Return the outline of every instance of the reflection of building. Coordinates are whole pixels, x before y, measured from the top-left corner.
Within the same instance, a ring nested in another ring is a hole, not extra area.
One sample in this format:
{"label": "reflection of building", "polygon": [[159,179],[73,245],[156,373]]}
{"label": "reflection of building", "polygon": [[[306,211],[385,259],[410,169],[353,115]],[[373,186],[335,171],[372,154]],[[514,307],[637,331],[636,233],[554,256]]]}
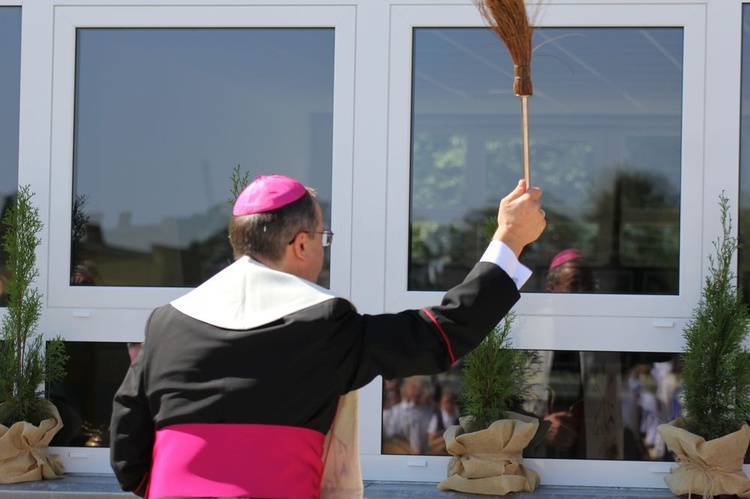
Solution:
{"label": "reflection of building", "polygon": [[89,223],[80,252],[96,266],[101,279],[98,285],[130,286],[196,286],[222,268],[233,259],[227,237],[228,210],[221,206],[207,215],[196,215],[188,219],[166,219],[159,225],[131,225],[129,216],[120,216],[120,223],[114,229],[106,229],[95,223]]}
{"label": "reflection of building", "polygon": [[[80,245],[80,257],[95,266],[98,276],[94,284],[108,286],[144,286],[193,287],[205,281],[232,261],[233,257],[227,237],[227,226],[230,212],[228,204],[217,206],[207,213],[194,215],[187,218],[167,218],[157,225],[132,225],[130,214],[121,214],[118,225],[112,228],[106,228],[95,222],[88,221],[86,233]],[[327,286],[328,272],[324,271],[321,276],[321,283]],[[101,215],[91,215],[94,220],[100,219]]]}

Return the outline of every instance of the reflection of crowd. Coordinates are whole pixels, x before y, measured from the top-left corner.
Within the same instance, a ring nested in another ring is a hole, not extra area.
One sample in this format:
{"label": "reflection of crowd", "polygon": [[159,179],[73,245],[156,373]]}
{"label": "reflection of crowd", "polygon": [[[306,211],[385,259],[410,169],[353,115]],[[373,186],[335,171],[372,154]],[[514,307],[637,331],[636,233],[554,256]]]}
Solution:
{"label": "reflection of crowd", "polygon": [[455,392],[452,388],[451,377],[441,381],[434,377],[416,376],[404,379],[386,380],[384,384],[383,419],[383,453],[388,454],[447,454],[443,437],[443,433],[447,427],[458,423],[459,408]]}
{"label": "reflection of crowd", "polygon": [[[398,401],[385,410],[383,416],[383,436],[395,453],[412,454],[426,454],[428,437],[427,430],[433,410],[430,403],[429,394],[425,388],[421,377],[410,377],[402,381],[398,386]],[[391,390],[391,399],[395,392]]]}
{"label": "reflection of crowd", "polygon": [[443,435],[446,429],[451,426],[459,424],[459,414],[458,403],[456,394],[450,391],[443,391],[440,398],[439,406],[434,412],[430,420],[428,427],[428,443],[430,454],[447,454],[447,452]]}
{"label": "reflection of crowd", "polygon": [[672,420],[682,415],[682,398],[681,379],[679,371],[680,361],[679,355],[675,355],[670,361],[637,363],[629,371],[627,381],[627,398],[623,405],[623,421],[627,431],[637,436],[637,452],[640,459],[660,460],[669,458],[665,443],[657,431],[657,425]]}
{"label": "reflection of crowd", "polygon": [[[668,360],[669,354],[646,354],[602,352],[573,352],[557,351],[538,353],[559,358],[554,371],[550,371],[546,383],[539,379],[534,397],[514,410],[537,416],[546,435],[534,440],[535,445],[523,451],[526,457],[646,460],[665,460],[672,459],[655,427],[682,415],[679,354]],[[383,454],[400,454],[448,455],[442,435],[449,426],[457,424],[461,405],[456,393],[461,375],[455,373],[434,377],[416,377],[385,381],[383,397]]]}
{"label": "reflection of crowd", "polygon": [[[679,372],[679,356],[669,353],[637,353],[558,351],[539,351],[539,371],[535,379],[531,398],[515,410],[539,417],[541,431],[546,432],[534,440],[534,446],[526,449],[523,454],[528,457],[648,460],[670,459],[663,441],[656,430],[657,426],[681,415],[681,384]],[[447,454],[442,436],[446,428],[457,423],[459,408],[455,393],[460,384],[460,375],[455,371],[439,380],[435,377],[419,377],[387,381],[384,386],[383,419],[383,452],[387,454]],[[597,289],[591,268],[579,250],[569,249],[557,254],[550,265],[546,291],[560,293],[592,293]]]}

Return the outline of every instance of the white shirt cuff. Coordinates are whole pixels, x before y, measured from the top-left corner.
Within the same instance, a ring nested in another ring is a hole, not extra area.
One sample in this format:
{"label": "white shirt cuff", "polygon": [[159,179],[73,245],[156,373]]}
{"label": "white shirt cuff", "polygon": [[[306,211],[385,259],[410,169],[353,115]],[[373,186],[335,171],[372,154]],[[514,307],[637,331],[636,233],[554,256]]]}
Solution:
{"label": "white shirt cuff", "polygon": [[514,282],[519,290],[524,285],[531,275],[532,271],[519,262],[512,250],[506,245],[499,241],[491,241],[480,260],[480,261],[494,263],[506,272]]}

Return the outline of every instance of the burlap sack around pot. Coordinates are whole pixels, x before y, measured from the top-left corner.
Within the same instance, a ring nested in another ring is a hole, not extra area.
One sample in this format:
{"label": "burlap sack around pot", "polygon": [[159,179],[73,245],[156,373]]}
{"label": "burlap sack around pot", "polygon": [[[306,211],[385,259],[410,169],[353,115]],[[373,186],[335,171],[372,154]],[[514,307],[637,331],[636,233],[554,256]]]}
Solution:
{"label": "burlap sack around pot", "polygon": [[717,495],[726,494],[743,497],[750,496],[750,482],[742,469],[744,457],[750,443],[750,427],[746,424],[738,431],[709,441],[686,430],[690,419],[679,418],[669,423],[659,425],[656,430],[661,435],[670,451],[672,451],[679,466],[671,469],[669,474],[664,479],[671,491],[676,495],[702,495],[709,499]]}
{"label": "burlap sack around pot", "polygon": [[460,426],[450,426],[444,433],[446,448],[453,457],[449,465],[447,478],[438,484],[438,489],[490,495],[504,495],[514,492],[533,492],[540,481],[538,473],[525,467],[523,463],[522,452],[535,435],[539,424],[537,419],[510,412],[507,419],[495,421],[486,429],[467,433],[466,424],[462,419]]}
{"label": "burlap sack around pot", "polygon": [[0,484],[6,484],[58,478],[65,472],[59,456],[54,456],[49,453],[49,444],[53,437],[63,426],[62,420],[56,407],[50,403],[51,417],[40,422],[39,427],[26,422],[17,422],[8,427],[0,424]]}

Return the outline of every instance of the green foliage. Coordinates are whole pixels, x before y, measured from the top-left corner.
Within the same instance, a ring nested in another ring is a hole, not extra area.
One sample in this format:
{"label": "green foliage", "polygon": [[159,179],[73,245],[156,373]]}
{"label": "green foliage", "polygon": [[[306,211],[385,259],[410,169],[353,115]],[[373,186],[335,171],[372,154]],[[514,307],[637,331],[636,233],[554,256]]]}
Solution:
{"label": "green foliage", "polygon": [[33,195],[27,186],[21,186],[19,190],[16,203],[6,214],[3,221],[7,228],[2,241],[2,247],[8,255],[6,265],[11,275],[7,288],[9,301],[7,310],[2,321],[0,343],[0,423],[7,426],[18,421],[26,421],[36,425],[47,416],[44,398],[43,384],[64,377],[66,358],[63,341],[59,337],[48,342],[46,350],[42,336],[36,333],[42,307],[42,295],[33,284],[39,273],[36,263],[36,249],[41,242],[39,237],[42,227],[38,209],[30,202]]}
{"label": "green foliage", "polygon": [[240,176],[240,165],[238,164],[232,171],[230,178],[232,185],[230,188],[230,196],[227,201],[231,205],[233,205],[242,191],[248,184],[250,180],[250,172],[246,171]]}
{"label": "green foliage", "polygon": [[534,373],[537,361],[535,352],[531,351],[513,349],[510,335],[515,315],[512,311],[501,321],[476,349],[464,357],[464,363],[461,396],[464,414],[472,418],[472,424],[478,429],[485,429],[494,421],[506,418],[508,410],[522,402],[528,395],[531,387],[530,378]]}
{"label": "green foliage", "polygon": [[706,279],[701,299],[683,333],[685,344],[682,358],[685,411],[693,420],[690,431],[709,440],[737,431],[750,417],[750,351],[743,345],[750,323],[747,309],[731,268],[733,256],[740,246],[737,238],[730,236],[732,227],[728,201],[722,193],[720,200],[722,235],[714,244],[716,254],[709,257],[709,274]]}
{"label": "green foliage", "polygon": [[490,241],[498,227],[498,224],[496,216],[486,216],[480,228],[481,233],[485,240]]}
{"label": "green foliage", "polygon": [[462,204],[467,189],[466,172],[467,139],[465,135],[457,134],[440,135],[417,132],[413,140],[412,173],[413,184],[412,189],[413,206],[425,209],[456,207]]}
{"label": "green foliage", "polygon": [[82,195],[76,195],[73,201],[71,232],[71,269],[75,270],[83,261],[82,255],[83,249],[83,241],[86,235],[87,227],[90,221],[90,217],[85,211],[85,206],[88,200],[88,196]]}

